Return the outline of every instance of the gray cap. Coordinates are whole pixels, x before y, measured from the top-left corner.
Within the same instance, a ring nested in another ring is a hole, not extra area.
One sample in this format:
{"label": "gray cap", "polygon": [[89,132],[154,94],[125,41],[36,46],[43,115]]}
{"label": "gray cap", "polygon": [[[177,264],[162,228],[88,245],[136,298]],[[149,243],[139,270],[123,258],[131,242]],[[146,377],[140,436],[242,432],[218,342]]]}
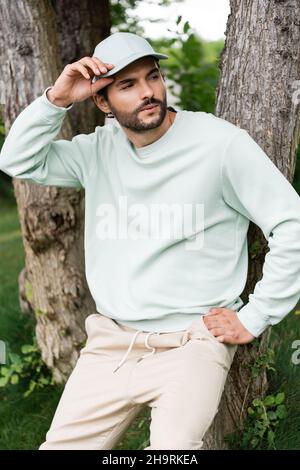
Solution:
{"label": "gray cap", "polygon": [[142,37],[132,33],[124,32],[117,32],[112,34],[100,42],[95,48],[93,55],[103,62],[112,64],[115,66],[106,73],[94,77],[92,81],[93,83],[99,79],[104,77],[108,77],[116,73],[134,61],[145,56],[152,56],[158,59],[169,59],[167,55],[155,52],[149,42]]}

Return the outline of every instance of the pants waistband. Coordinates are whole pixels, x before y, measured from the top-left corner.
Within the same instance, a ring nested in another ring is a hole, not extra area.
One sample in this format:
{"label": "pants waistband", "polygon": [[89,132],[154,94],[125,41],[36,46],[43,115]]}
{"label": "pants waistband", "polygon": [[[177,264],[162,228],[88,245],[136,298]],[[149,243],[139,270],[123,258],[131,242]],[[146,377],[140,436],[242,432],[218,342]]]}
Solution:
{"label": "pants waistband", "polygon": [[[107,344],[107,348],[114,349],[114,342],[111,341],[110,334],[116,333],[118,334],[115,346],[118,348],[123,348],[123,344],[127,346],[128,335],[132,335],[131,341],[121,359],[113,370],[115,372],[123,366],[139,336],[144,335],[143,340],[140,342],[139,347],[144,346],[151,351],[139,357],[138,362],[155,354],[157,348],[179,347],[184,345],[191,339],[198,338],[198,339],[210,337],[215,342],[218,340],[209,331],[203,321],[204,314],[200,314],[197,320],[192,322],[187,329],[173,332],[147,332],[143,330],[136,330],[99,313],[89,315],[86,320],[86,328],[88,335],[94,343],[98,343],[100,334],[102,344]],[[235,349],[237,345],[227,345]],[[222,347],[222,343],[218,343],[218,346]]]}

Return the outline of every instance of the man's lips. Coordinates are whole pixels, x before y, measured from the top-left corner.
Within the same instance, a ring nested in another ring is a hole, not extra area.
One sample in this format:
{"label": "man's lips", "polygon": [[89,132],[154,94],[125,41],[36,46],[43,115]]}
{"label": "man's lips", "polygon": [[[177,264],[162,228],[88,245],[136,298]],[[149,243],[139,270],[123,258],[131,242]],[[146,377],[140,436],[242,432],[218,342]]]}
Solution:
{"label": "man's lips", "polygon": [[148,109],[152,109],[158,106],[157,104],[152,104],[154,105],[148,105],[145,107],[141,109],[141,111],[148,110]]}

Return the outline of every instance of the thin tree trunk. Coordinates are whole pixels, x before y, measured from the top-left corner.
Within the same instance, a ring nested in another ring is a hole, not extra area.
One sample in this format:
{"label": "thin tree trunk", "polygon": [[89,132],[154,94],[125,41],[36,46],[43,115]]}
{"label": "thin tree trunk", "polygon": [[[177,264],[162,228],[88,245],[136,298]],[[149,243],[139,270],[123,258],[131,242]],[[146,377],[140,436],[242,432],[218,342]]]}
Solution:
{"label": "thin tree trunk", "polygon": [[[36,317],[36,335],[43,359],[52,370],[56,381],[61,382],[67,378],[76,363],[78,352],[85,340],[84,318],[96,308],[86,282],[84,260],[84,190],[78,190],[39,185],[14,178],[13,183],[18,207],[25,253],[25,267],[20,276],[20,305],[27,311],[32,309]],[[110,34],[110,9],[109,0],[90,0],[85,2],[65,0],[18,0],[11,2],[7,0],[0,3],[0,99],[5,127],[7,133],[12,123],[21,111],[44,91],[47,86],[53,85],[66,64],[92,55],[95,45]],[[57,137],[70,140],[75,134],[94,132],[95,126],[103,124],[104,116],[95,106],[92,99],[78,104],[67,113],[61,131]]]}
{"label": "thin tree trunk", "polygon": [[[296,163],[296,150],[300,132],[300,120],[299,107],[292,97],[292,92],[295,87],[295,81],[299,80],[300,56],[300,21],[300,4],[298,0],[275,1],[263,0],[230,0],[231,12],[228,19],[225,44],[219,65],[221,74],[217,92],[217,101],[215,114],[247,130],[290,182],[292,182]],[[251,375],[251,367],[259,356],[267,350],[270,333],[270,326],[256,342],[239,347],[231,368],[217,415],[206,435],[204,448],[216,449],[225,448],[224,436],[234,431],[244,423],[250,401],[266,392],[268,385],[266,374],[266,369],[262,369],[260,374],[255,380]],[[249,269],[247,283],[242,296],[243,301],[247,304],[249,294],[253,292],[255,284],[262,276],[262,267],[268,248],[267,243],[259,227],[250,222],[248,236],[249,258]]]}

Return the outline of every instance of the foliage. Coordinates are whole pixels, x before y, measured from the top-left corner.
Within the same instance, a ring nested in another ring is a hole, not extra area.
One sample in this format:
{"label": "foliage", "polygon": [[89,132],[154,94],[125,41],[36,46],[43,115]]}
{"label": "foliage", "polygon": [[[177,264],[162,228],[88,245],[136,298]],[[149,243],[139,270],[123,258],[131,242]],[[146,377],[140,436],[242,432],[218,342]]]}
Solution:
{"label": "foliage", "polygon": [[276,449],[275,442],[275,432],[281,420],[284,420],[287,416],[287,410],[285,404],[284,405],[285,396],[284,392],[280,392],[275,395],[268,395],[263,398],[257,398],[253,400],[247,411],[248,415],[245,425],[245,431],[240,435],[233,435],[226,438],[233,444],[235,449],[260,449],[266,447],[269,449]]}
{"label": "foliage", "polygon": [[254,365],[251,366],[251,376],[254,378],[258,376],[260,372],[261,369],[263,368],[270,371],[276,371],[276,369],[270,365],[275,363],[274,353],[273,349],[269,347],[265,352],[260,354],[256,357]]}
{"label": "foliage", "polygon": [[[285,396],[284,392],[278,392],[276,395],[270,394],[264,397],[255,398],[247,409],[247,419],[241,425],[236,432],[225,437],[225,440],[229,442],[234,449],[247,449],[262,448],[266,447],[275,449],[275,432],[279,422],[288,416],[286,407],[283,403]],[[270,365],[275,363],[275,354],[273,348],[269,347],[265,352],[257,356],[253,365],[249,366],[251,369],[251,381],[259,376],[261,369],[269,371],[278,372]],[[253,341],[257,343],[257,339]]]}
{"label": "foliage", "polygon": [[[112,26],[111,33],[118,31],[131,32],[137,34],[145,36],[144,29],[140,23],[140,17],[135,14],[134,11],[140,4],[144,5],[146,10],[147,5],[168,6],[172,3],[181,3],[186,0],[110,0],[111,22]],[[156,20],[150,20],[154,22],[160,22],[164,20],[158,19]]]}
{"label": "foliage", "polygon": [[172,38],[163,38],[150,41],[154,48],[168,55],[170,59],[161,62],[161,68],[165,72],[167,79],[171,84],[167,87],[175,98],[175,105],[182,109],[196,111],[213,112],[215,107],[215,91],[218,81],[219,72],[217,65],[218,58],[223,46],[223,41],[218,41],[209,43],[205,43],[191,28],[188,21],[183,21],[182,16],[178,16],[175,29],[172,31],[167,29],[174,34]]}
{"label": "foliage", "polygon": [[27,387],[23,395],[25,397],[29,396],[33,391],[46,387],[44,386],[55,385],[50,371],[42,360],[38,346],[34,336],[33,344],[26,344],[21,347],[22,356],[12,352],[8,351],[7,355],[9,361],[8,365],[0,366],[0,387],[4,387],[10,384],[15,385],[21,382]]}

